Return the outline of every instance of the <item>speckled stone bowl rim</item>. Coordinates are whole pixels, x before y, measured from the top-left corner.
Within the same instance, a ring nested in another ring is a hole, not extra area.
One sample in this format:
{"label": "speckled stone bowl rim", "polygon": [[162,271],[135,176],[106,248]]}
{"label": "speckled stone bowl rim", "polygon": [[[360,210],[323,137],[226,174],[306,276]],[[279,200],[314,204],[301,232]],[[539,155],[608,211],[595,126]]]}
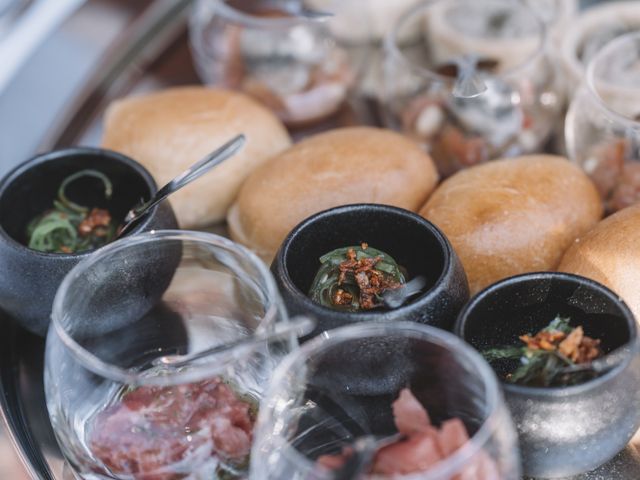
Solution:
{"label": "speckled stone bowl rim", "polygon": [[[311,312],[318,310],[327,314],[339,316],[344,319],[353,322],[381,320],[391,312],[395,315],[401,316],[405,313],[416,310],[422,304],[428,303],[437,295],[439,288],[448,275],[453,271],[454,267],[452,260],[454,253],[453,249],[446,237],[434,224],[414,212],[398,207],[382,204],[360,203],[334,207],[315,214],[307,218],[297,225],[287,236],[280,247],[274,261],[282,267],[277,270],[280,280],[289,291],[295,294],[305,309]],[[400,307],[390,310],[377,310],[365,313],[347,312],[332,309],[321,305],[315,302],[293,282],[289,273],[287,258],[292,243],[298,235],[312,224],[331,217],[356,211],[383,212],[405,218],[413,221],[432,235],[439,246],[444,259],[442,271],[431,288],[427,290]]]}
{"label": "speckled stone bowl rim", "polygon": [[[0,181],[0,200],[4,196],[7,189],[20,177],[30,170],[34,170],[46,163],[56,162],[69,157],[79,157],[84,156],[105,157],[111,160],[119,162],[130,168],[141,177],[148,188],[151,195],[155,194],[158,189],[156,182],[147,169],[131,158],[115,151],[96,147],[71,147],[55,150],[37,155],[20,164],[5,175]],[[9,247],[35,257],[64,259],[83,258],[94,253],[96,249],[89,250],[77,253],[49,253],[32,249],[16,240],[8,234],[0,222],[0,239],[5,242]],[[158,206],[154,206],[141,222],[122,237],[128,237],[136,234],[144,230],[157,212]]]}
{"label": "speckled stone bowl rim", "polygon": [[[506,286],[533,281],[561,280],[570,282],[596,290],[619,305],[628,326],[630,339],[626,345],[630,345],[635,353],[639,348],[636,321],[631,311],[624,301],[614,292],[600,283],[583,276],[561,272],[531,272],[508,277],[493,284],[476,294],[460,312],[454,326],[453,332],[461,338],[466,341],[463,331],[470,313],[476,308],[477,304]],[[577,385],[561,387],[536,387],[511,384],[500,380],[506,393],[538,399],[545,399],[586,394],[591,390],[597,388],[617,375],[628,366],[634,356],[630,353],[622,363],[602,375]]]}

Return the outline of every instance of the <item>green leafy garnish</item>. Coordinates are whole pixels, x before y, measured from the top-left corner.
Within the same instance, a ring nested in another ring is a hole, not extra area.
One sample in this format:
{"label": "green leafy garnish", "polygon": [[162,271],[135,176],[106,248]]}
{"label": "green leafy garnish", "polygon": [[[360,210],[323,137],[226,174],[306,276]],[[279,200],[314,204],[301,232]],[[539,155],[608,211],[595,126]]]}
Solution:
{"label": "green leafy garnish", "polygon": [[86,169],[71,175],[62,182],[58,190],[57,199],[53,201],[53,208],[33,219],[28,225],[26,231],[28,242],[28,247],[38,251],[50,253],[76,253],[98,248],[112,241],[116,237],[117,227],[108,211],[96,208],[91,209],[71,201],[66,195],[66,189],[69,184],[81,178],[90,177],[98,178],[104,184],[105,198],[111,198],[113,189],[111,182],[107,176],[96,170]]}
{"label": "green leafy garnish", "polygon": [[339,248],[324,255],[319,259],[321,265],[315,277],[309,292],[310,298],[321,305],[338,310],[354,312],[383,306],[382,295],[386,290],[400,287],[405,281],[404,275],[395,260],[389,255],[365,244],[354,246]]}
{"label": "green leafy garnish", "polygon": [[569,324],[570,319],[557,316],[550,324],[535,335],[524,335],[520,337],[524,345],[520,346],[508,346],[486,350],[482,352],[483,357],[496,368],[498,362],[513,361],[519,361],[519,366],[504,378],[507,382],[521,385],[546,387],[575,385],[596,377],[598,373],[587,367],[578,371],[571,371],[571,366],[587,364],[602,354],[599,348],[600,341],[584,336],[581,326],[574,328]]}

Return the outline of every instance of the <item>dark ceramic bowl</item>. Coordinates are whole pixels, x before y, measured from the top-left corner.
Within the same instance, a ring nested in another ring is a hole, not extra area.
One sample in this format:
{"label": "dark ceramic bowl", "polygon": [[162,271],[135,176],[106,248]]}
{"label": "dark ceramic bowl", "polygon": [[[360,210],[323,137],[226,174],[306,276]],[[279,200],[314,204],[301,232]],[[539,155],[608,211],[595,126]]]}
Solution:
{"label": "dark ceramic bowl", "polygon": [[640,425],[640,353],[635,319],[629,309],[618,296],[602,285],[583,277],[562,273],[547,272],[526,274],[506,279],[489,287],[475,296],[459,315],[455,332],[480,351],[497,346],[521,344],[517,336],[527,333],[535,333],[548,325],[556,315],[570,317],[574,326],[582,325],[586,335],[601,339],[601,345],[605,353],[626,345],[629,349],[629,355],[622,363],[597,378],[575,386],[546,388],[521,386],[503,382],[505,396],[518,430],[525,474],[532,477],[551,478],[570,476],[590,471],[609,460],[625,447]]}
{"label": "dark ceramic bowl", "polygon": [[[291,315],[303,314],[312,316],[319,322],[312,336],[326,330],[358,322],[408,320],[448,329],[452,328],[457,314],[469,297],[468,285],[462,265],[449,242],[441,231],[431,223],[414,213],[395,207],[371,204],[359,204],[337,207],[317,214],[305,220],[293,229],[283,243],[271,267],[286,305]],[[320,305],[311,300],[307,294],[320,265],[319,258],[326,253],[337,248],[352,245],[358,245],[363,242],[390,255],[407,270],[409,279],[422,275],[426,276],[427,284],[422,293],[414,297],[401,307],[390,310],[376,310],[365,312],[341,312]]]}
{"label": "dark ceramic bowl", "polygon": [[[83,169],[95,169],[107,175],[113,183],[113,194],[110,200],[105,200],[102,185],[92,180],[73,182],[68,189],[68,196],[77,202],[108,209],[120,222],[129,210],[142,199],[148,199],[157,191],[157,185],[147,170],[132,159],[112,151],[85,147],[60,150],[37,156],[16,167],[0,181],[0,297],[0,307],[26,328],[41,335],[46,334],[53,300],[59,284],[72,267],[92,252],[72,254],[43,253],[27,248],[26,225],[35,217],[51,207],[60,184],[68,175]],[[126,235],[131,235],[149,230],[177,228],[177,221],[168,202],[163,202]]]}

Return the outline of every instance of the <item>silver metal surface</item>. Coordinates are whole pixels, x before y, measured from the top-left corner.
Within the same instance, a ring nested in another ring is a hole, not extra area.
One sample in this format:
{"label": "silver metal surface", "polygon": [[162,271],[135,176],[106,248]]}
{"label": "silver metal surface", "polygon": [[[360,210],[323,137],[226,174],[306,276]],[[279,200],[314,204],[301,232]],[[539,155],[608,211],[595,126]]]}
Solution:
{"label": "silver metal surface", "polygon": [[131,209],[124,218],[125,222],[119,231],[116,238],[120,238],[125,233],[137,222],[151,211],[151,209],[171,195],[197,179],[218,165],[234,155],[244,146],[246,139],[245,135],[242,134],[237,136],[187,169],[157,191],[153,198]]}

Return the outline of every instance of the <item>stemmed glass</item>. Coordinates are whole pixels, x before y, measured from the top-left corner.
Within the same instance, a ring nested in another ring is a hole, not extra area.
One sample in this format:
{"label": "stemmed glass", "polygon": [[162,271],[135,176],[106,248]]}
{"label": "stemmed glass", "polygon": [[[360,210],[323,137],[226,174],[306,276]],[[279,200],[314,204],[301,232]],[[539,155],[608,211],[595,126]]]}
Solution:
{"label": "stemmed glass", "polygon": [[301,8],[314,8],[311,2],[297,1],[224,0],[197,0],[194,5],[190,23],[191,46],[198,72],[205,83],[241,90],[259,100],[280,117],[290,128],[305,127],[336,117],[345,122],[351,122],[347,102],[347,95],[354,79],[346,54],[334,41],[324,22],[307,18],[296,13]]}
{"label": "stemmed glass", "polygon": [[[540,150],[548,139],[562,107],[562,92],[546,44],[546,27],[536,14],[523,3],[506,0],[440,0],[423,3],[403,16],[385,42],[384,104],[386,121],[389,126],[404,132],[424,145],[430,152],[443,176],[448,176],[460,169],[500,157],[511,156]],[[414,31],[418,25],[420,34],[413,42],[402,41],[405,30]]]}
{"label": "stemmed glass", "polygon": [[250,348],[236,348],[177,367],[166,363],[172,356],[194,353],[240,339],[256,332],[266,332],[288,319],[273,280],[265,266],[255,255],[226,239],[206,233],[171,231],[160,231],[123,239],[97,251],[79,264],[65,277],[56,297],[45,353],[45,385],[48,410],[61,450],[79,479],[172,480],[187,478],[240,478],[246,474],[254,421],[263,390],[278,360],[297,344],[294,338]]}
{"label": "stemmed glass", "polygon": [[565,131],[567,147],[570,158],[582,166],[596,184],[603,198],[607,212],[611,213],[637,202],[640,198],[640,32],[632,32],[619,37],[606,44],[589,62],[585,80],[572,101],[567,116]]}
{"label": "stemmed glass", "polygon": [[333,480],[333,472],[318,462],[318,457],[342,452],[358,438],[371,435],[386,438],[396,432],[391,407],[401,390],[408,388],[427,411],[435,426],[455,417],[461,419],[470,437],[462,446],[428,470],[405,475],[393,475],[394,479],[446,480],[463,478],[467,480],[520,480],[517,437],[496,378],[491,368],[474,350],[452,334],[429,326],[408,322],[358,324],[328,331],[308,342],[286,357],[275,372],[259,413],[251,459],[251,480]]}

